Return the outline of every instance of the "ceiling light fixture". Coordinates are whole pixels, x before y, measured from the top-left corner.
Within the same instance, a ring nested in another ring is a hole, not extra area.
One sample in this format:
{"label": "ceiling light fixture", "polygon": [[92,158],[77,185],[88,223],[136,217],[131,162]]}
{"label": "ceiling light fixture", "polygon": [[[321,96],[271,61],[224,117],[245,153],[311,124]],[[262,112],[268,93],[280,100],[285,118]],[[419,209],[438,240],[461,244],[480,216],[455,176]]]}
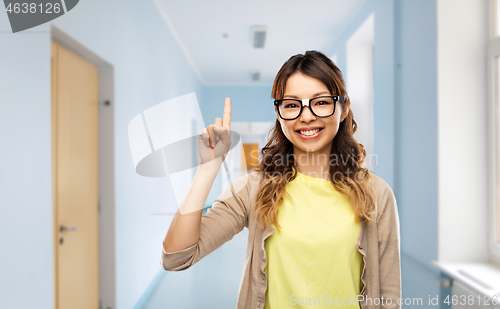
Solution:
{"label": "ceiling light fixture", "polygon": [[257,25],[252,27],[252,31],[253,45],[254,48],[264,48],[267,30],[267,26],[259,26]]}
{"label": "ceiling light fixture", "polygon": [[260,79],[260,71],[256,70],[252,70],[254,71],[251,71],[251,80],[254,81],[259,81]]}

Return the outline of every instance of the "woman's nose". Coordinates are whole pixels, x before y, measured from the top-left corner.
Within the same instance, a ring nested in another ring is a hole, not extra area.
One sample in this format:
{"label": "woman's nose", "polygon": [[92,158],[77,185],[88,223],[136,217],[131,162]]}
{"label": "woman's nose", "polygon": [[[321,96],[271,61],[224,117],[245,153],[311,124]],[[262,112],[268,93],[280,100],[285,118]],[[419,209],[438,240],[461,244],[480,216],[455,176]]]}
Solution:
{"label": "woman's nose", "polygon": [[312,112],[311,111],[309,106],[304,106],[302,112],[300,116],[300,120],[305,122],[309,122],[316,119],[316,118]]}

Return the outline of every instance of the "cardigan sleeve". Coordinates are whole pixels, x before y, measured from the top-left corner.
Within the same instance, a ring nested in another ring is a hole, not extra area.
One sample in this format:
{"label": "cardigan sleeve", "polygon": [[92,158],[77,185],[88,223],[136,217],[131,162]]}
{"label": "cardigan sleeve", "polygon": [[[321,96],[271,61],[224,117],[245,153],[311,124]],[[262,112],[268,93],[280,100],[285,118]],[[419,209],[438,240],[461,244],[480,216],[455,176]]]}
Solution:
{"label": "cardigan sleeve", "polygon": [[[401,308],[401,305],[398,305],[398,300],[402,297],[401,282],[400,242],[400,232],[399,217],[396,200],[393,192],[389,185],[383,181],[384,188],[381,195],[378,206],[380,211],[377,220],[378,245],[379,259],[380,296],[384,298],[383,305],[380,307],[384,309]],[[392,300],[388,301],[389,297]]]}
{"label": "cardigan sleeve", "polygon": [[174,252],[167,253],[162,244],[162,251],[160,263],[166,271],[181,271],[187,269],[234,237],[237,234],[242,231],[245,226],[248,226],[248,212],[250,197],[250,175],[247,174],[235,180],[214,202],[212,206],[201,218],[200,235],[198,242],[187,248]]}

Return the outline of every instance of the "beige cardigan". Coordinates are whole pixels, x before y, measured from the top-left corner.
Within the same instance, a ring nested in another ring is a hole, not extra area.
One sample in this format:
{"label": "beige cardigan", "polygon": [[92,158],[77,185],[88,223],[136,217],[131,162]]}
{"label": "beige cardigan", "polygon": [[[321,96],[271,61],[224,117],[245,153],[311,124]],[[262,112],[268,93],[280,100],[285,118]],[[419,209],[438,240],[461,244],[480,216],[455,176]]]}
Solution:
{"label": "beige cardigan", "polygon": [[[204,257],[230,240],[246,226],[249,230],[244,271],[240,286],[236,309],[256,308],[262,309],[265,301],[265,292],[267,288],[267,277],[264,271],[267,262],[264,247],[264,240],[276,230],[272,227],[266,230],[260,229],[257,222],[250,216],[249,207],[254,205],[261,173],[254,171],[237,179],[214,201],[213,205],[201,219],[200,238],[197,243],[185,249],[176,252],[166,253],[162,246],[161,264],[167,271],[179,271],[187,269]],[[364,284],[359,300],[360,308],[401,308],[397,300],[401,298],[400,241],[399,220],[396,202],[392,189],[382,178],[372,174],[372,187],[374,191],[378,209],[378,215],[376,221],[368,225],[362,221],[356,247],[363,256],[364,266],[361,279]],[[392,305],[388,304],[387,298],[391,298]]]}

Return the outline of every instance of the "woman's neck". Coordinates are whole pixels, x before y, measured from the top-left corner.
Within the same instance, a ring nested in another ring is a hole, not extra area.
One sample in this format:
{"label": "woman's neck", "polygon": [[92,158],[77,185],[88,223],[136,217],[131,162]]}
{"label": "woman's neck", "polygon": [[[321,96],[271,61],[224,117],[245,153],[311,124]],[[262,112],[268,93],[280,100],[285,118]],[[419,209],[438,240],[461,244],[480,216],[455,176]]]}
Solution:
{"label": "woman's neck", "polygon": [[294,148],[294,152],[295,162],[297,171],[308,176],[318,178],[322,178],[330,180],[329,174],[330,168],[330,151],[328,147],[327,151],[305,152],[295,147]]}

